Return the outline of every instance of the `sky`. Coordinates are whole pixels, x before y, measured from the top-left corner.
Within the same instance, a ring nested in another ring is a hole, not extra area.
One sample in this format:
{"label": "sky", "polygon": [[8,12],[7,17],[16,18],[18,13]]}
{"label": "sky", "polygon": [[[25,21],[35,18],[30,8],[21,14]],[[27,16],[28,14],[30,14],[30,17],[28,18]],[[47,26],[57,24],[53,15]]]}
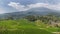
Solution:
{"label": "sky", "polygon": [[0,14],[12,12],[25,11],[26,11],[33,8],[44,7],[51,9],[60,11],[60,0],[0,0]]}

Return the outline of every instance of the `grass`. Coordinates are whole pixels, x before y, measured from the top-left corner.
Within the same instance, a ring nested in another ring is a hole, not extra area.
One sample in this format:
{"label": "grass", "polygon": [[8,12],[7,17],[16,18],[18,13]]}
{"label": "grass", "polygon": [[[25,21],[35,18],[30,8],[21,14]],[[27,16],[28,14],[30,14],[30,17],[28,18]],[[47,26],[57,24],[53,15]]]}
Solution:
{"label": "grass", "polygon": [[[20,20],[3,20],[3,21],[0,21],[0,34],[52,34],[51,32],[54,32],[57,31],[58,28],[52,28],[50,27],[50,28],[45,28],[46,25],[45,24],[40,24],[41,26],[37,26],[35,25],[35,22],[31,22],[25,19],[20,19]],[[44,28],[44,29],[40,29],[40,28]],[[43,26],[43,27],[42,27]]]}
{"label": "grass", "polygon": [[22,28],[22,29],[11,31],[6,30],[1,32],[0,33],[1,34],[53,34],[45,30],[39,29],[38,29],[26,28],[27,29]]}

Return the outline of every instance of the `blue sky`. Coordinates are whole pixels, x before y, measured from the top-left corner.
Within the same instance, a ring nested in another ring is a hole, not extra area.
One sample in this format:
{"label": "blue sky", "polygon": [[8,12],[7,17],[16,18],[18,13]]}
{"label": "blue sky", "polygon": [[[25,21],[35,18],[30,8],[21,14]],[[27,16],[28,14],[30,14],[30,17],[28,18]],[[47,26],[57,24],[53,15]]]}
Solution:
{"label": "blue sky", "polygon": [[0,0],[0,14],[5,13],[11,12],[22,11],[26,11],[32,8],[45,7],[49,8],[50,9],[56,10],[60,10],[60,0]]}

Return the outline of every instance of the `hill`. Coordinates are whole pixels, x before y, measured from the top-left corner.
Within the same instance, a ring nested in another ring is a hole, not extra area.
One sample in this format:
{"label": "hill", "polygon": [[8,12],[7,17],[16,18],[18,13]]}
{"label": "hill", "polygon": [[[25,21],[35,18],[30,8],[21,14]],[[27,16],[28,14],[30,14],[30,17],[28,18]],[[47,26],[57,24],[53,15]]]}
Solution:
{"label": "hill", "polygon": [[0,19],[7,19],[8,17],[12,17],[16,19],[18,19],[24,17],[28,15],[41,15],[39,16],[51,14],[52,15],[60,16],[60,12],[59,12],[55,10],[50,9],[43,7],[39,7],[41,8],[33,8],[27,11],[23,11],[15,12],[10,13],[0,14]]}

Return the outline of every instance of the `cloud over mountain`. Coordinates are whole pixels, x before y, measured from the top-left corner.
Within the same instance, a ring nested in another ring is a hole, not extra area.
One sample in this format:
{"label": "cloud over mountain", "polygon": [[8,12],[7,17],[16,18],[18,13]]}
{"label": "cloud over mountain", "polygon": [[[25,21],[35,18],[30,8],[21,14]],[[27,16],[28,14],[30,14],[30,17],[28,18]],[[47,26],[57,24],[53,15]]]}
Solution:
{"label": "cloud over mountain", "polygon": [[5,13],[7,12],[3,9],[1,8],[0,8],[0,14]]}
{"label": "cloud over mountain", "polygon": [[38,3],[26,5],[26,6],[19,3],[13,2],[11,2],[7,5],[10,6],[18,10],[19,11],[26,11],[32,8],[44,7],[55,10],[60,10],[60,3],[52,5],[53,4],[45,3]]}

